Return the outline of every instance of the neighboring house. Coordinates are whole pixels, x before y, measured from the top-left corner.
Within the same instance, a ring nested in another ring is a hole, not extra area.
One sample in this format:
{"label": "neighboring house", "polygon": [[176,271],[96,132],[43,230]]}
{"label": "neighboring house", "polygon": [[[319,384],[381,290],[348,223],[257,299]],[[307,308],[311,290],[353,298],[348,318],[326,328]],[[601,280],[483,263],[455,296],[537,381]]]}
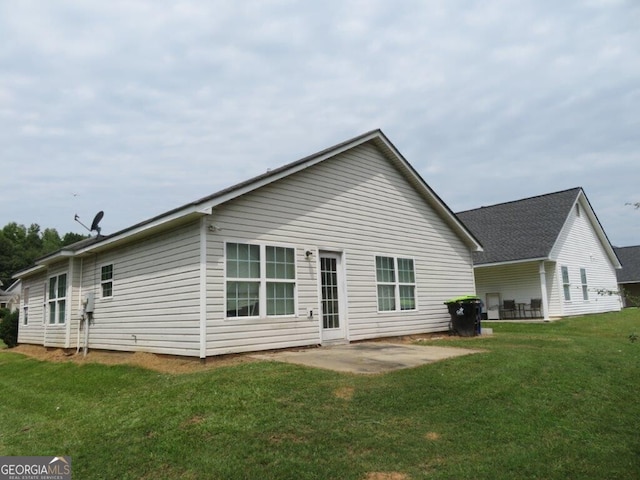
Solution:
{"label": "neighboring house", "polygon": [[472,252],[481,250],[480,244],[439,197],[431,189],[380,130],[375,130],[108,236],[89,238],[40,259],[34,266],[15,275],[22,280],[27,316],[20,325],[18,342],[65,348],[84,348],[86,330],[81,332],[83,304],[93,311],[87,340],[90,348],[205,357],[222,354],[331,343],[448,330],[449,314],[443,300],[475,291]]}
{"label": "neighboring house", "polygon": [[20,304],[21,286],[21,280],[16,280],[5,290],[0,289],[0,308],[8,308],[12,312],[18,308]]}
{"label": "neighboring house", "polygon": [[626,307],[634,306],[640,308],[640,246],[630,246],[626,247],[613,247],[622,265],[622,269],[617,271],[617,278],[620,291],[623,293],[624,305]]}
{"label": "neighboring house", "polygon": [[[540,317],[545,318],[620,310],[621,302],[619,295],[610,293],[617,291],[616,270],[620,268],[620,263],[582,188],[572,189],[457,213],[459,217],[483,245],[483,251],[474,254],[475,277],[477,294],[484,300],[489,319],[511,317]],[[539,303],[539,309],[531,311],[531,303]]]}

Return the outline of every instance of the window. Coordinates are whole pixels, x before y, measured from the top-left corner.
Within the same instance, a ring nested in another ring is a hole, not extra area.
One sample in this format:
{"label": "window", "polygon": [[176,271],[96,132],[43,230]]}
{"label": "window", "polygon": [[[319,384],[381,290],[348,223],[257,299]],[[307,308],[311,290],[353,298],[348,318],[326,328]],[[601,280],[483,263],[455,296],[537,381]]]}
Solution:
{"label": "window", "polygon": [[564,296],[565,301],[569,301],[571,300],[570,293],[570,287],[569,278],[568,267],[564,266],[561,267]]}
{"label": "window", "polygon": [[378,303],[378,311],[416,310],[415,291],[415,280],[414,263],[413,259],[376,256],[376,272]]}
{"label": "window", "polygon": [[580,270],[582,288],[583,300],[588,300],[589,299],[588,294],[588,289],[587,280],[586,269],[582,268]]}
{"label": "window", "polygon": [[102,298],[108,298],[113,296],[113,264],[101,266],[101,284]]}
{"label": "window", "polygon": [[275,316],[295,314],[295,252],[294,248],[236,243],[226,243],[226,305],[227,317]]}
{"label": "window", "polygon": [[49,278],[49,294],[48,298],[49,314],[49,324],[64,324],[66,315],[66,304],[67,282],[67,274],[63,274]]}
{"label": "window", "polygon": [[28,323],[28,316],[29,300],[29,296],[30,290],[27,286],[24,290],[23,297],[23,325],[27,325]]}

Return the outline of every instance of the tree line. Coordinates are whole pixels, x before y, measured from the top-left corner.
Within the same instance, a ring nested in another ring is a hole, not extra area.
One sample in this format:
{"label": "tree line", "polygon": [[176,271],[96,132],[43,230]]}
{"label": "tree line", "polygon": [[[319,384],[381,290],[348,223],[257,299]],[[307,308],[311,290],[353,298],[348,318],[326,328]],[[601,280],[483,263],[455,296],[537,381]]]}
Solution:
{"label": "tree line", "polygon": [[11,221],[0,230],[0,280],[6,289],[13,282],[12,275],[19,271],[32,265],[37,259],[71,244],[88,237],[79,233],[68,232],[61,237],[55,228],[46,228],[42,231],[38,224],[32,224],[28,227]]}

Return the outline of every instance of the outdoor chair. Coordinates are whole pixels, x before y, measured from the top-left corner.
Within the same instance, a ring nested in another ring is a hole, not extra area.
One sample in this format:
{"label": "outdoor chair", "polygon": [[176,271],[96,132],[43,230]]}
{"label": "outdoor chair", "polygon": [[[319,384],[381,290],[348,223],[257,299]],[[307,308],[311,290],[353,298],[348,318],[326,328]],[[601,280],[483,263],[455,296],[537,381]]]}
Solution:
{"label": "outdoor chair", "polygon": [[515,300],[504,300],[500,315],[501,318],[515,318],[517,309],[516,308],[516,304]]}
{"label": "outdoor chair", "polygon": [[541,311],[542,301],[541,299],[531,299],[530,304],[530,308],[531,316],[532,318],[541,317],[542,315]]}

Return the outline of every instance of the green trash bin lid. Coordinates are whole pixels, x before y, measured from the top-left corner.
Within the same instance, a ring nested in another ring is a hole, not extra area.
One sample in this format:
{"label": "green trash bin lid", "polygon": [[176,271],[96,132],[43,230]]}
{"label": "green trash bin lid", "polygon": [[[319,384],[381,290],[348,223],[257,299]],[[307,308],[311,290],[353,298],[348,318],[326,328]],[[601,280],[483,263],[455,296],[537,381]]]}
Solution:
{"label": "green trash bin lid", "polygon": [[447,304],[453,303],[468,302],[480,302],[480,299],[475,295],[465,295],[457,297],[448,300],[443,303]]}

